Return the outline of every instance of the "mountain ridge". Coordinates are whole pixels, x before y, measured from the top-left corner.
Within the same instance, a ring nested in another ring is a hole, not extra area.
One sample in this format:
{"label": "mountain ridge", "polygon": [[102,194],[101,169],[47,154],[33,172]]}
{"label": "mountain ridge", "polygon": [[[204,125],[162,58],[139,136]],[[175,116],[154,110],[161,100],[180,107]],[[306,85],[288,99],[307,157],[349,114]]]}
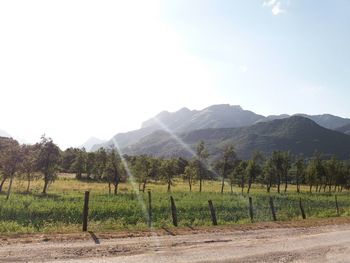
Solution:
{"label": "mountain ridge", "polygon": [[165,131],[157,131],[152,134],[145,137],[137,144],[127,147],[122,151],[128,154],[146,154],[154,156],[167,158],[172,157],[183,157],[188,158],[192,157],[190,153],[183,145],[183,143],[189,146],[193,152],[197,143],[201,140],[205,142],[209,152],[214,159],[219,158],[225,145],[232,143],[235,147],[237,153],[241,158],[248,159],[253,151],[258,150],[267,155],[271,154],[275,150],[289,151],[295,155],[302,155],[305,157],[311,157],[315,151],[320,151],[326,156],[336,155],[340,158],[346,158],[350,157],[350,137],[342,133],[322,127],[310,119],[300,116],[293,116],[289,118],[275,120],[268,122],[262,122],[250,126],[235,128],[204,129],[191,131],[186,133],[179,133],[175,135],[183,142],[178,142],[174,136]]}
{"label": "mountain ridge", "polygon": [[101,144],[97,144],[92,147],[92,151],[97,151],[100,147],[109,148],[114,148],[117,144],[119,148],[122,148],[130,146],[136,143],[144,137],[149,135],[157,130],[169,130],[173,132],[186,132],[200,129],[213,128],[235,128],[239,127],[250,126],[260,122],[264,122],[287,118],[294,116],[302,116],[311,119],[321,126],[335,130],[347,124],[350,124],[350,119],[344,118],[329,114],[315,115],[309,115],[300,113],[292,115],[285,114],[277,115],[271,115],[266,117],[244,109],[240,105],[220,104],[212,105],[201,110],[191,110],[185,107],[175,112],[162,111],[154,117],[143,122],[140,129],[124,133],[118,133],[105,143]]}

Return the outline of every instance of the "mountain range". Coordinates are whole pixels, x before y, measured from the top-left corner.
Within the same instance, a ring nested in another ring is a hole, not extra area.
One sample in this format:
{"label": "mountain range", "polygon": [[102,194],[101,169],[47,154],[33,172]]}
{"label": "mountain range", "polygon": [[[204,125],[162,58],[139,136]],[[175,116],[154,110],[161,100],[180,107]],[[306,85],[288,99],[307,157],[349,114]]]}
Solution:
{"label": "mountain range", "polygon": [[288,118],[278,119],[267,122],[260,122],[250,126],[235,128],[215,128],[203,129],[175,134],[160,130],[142,138],[139,142],[124,149],[125,153],[133,155],[138,154],[145,154],[160,157],[183,157],[190,158],[192,157],[199,140],[203,140],[213,160],[219,158],[226,144],[233,144],[237,153],[240,158],[246,159],[250,158],[252,152],[257,150],[266,155],[271,154],[273,150],[289,151],[294,155],[306,157],[311,157],[316,150],[328,157],[335,155],[339,158],[345,159],[350,157],[350,136],[322,127],[310,119],[300,116],[293,116]]}
{"label": "mountain range", "polygon": [[[178,138],[193,149],[195,144],[202,139],[207,143],[214,157],[216,152],[220,151],[224,144],[230,142],[234,144],[238,153],[246,159],[254,149],[267,153],[277,149],[291,150],[292,153],[310,155],[317,149],[327,154],[333,154],[348,158],[350,154],[340,145],[333,149],[331,143],[343,141],[346,146],[350,131],[350,119],[340,117],[328,114],[316,115],[299,114],[291,115],[286,114],[265,116],[243,109],[238,105],[221,104],[208,107],[202,110],[191,110],[183,108],[175,112],[163,111],[154,117],[142,123],[141,129],[115,135],[112,139],[104,143],[94,145],[90,150],[95,151],[101,147],[108,148],[118,147],[124,152],[130,154],[147,154],[166,157],[177,156],[189,157],[190,152],[173,138]],[[294,134],[287,130],[284,135],[280,129],[286,129],[293,126]],[[303,137],[306,133],[309,136],[307,140]],[[210,133],[213,137],[209,138]]]}

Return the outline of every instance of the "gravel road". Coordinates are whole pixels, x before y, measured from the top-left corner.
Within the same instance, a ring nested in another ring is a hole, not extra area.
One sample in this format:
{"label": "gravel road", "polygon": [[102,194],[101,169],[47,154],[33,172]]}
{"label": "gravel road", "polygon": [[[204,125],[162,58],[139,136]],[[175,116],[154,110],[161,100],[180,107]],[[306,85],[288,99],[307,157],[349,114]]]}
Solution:
{"label": "gravel road", "polygon": [[167,235],[156,235],[133,237],[111,238],[101,238],[92,233],[89,239],[83,240],[67,240],[63,241],[47,239],[21,242],[0,243],[0,262],[123,262],[260,262],[350,262],[350,223],[332,225],[324,225],[313,227],[296,227],[268,228],[248,230],[234,229],[226,229],[202,231],[184,233],[177,235],[167,230]]}

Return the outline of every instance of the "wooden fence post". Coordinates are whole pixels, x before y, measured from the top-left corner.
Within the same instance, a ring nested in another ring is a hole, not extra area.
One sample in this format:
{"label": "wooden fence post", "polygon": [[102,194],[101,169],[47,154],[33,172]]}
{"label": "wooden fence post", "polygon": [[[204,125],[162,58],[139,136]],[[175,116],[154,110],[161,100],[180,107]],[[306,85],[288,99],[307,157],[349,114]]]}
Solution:
{"label": "wooden fence post", "polygon": [[277,221],[275,210],[274,203],[273,204],[273,199],[270,195],[269,202],[270,206],[272,215],[274,221]]}
{"label": "wooden fence post", "polygon": [[252,223],[254,221],[253,208],[252,197],[249,197],[249,213],[251,221]]}
{"label": "wooden fence post", "polygon": [[177,217],[177,212],[175,202],[172,196],[170,196],[171,205],[171,209],[172,215],[173,224],[176,228],[178,226]]}
{"label": "wooden fence post", "polygon": [[337,216],[340,216],[340,213],[337,199],[337,195],[335,195],[335,200],[336,208]]}
{"label": "wooden fence post", "polygon": [[299,205],[303,220],[304,219],[306,219],[306,217],[305,212],[303,207],[301,198],[300,197],[299,204]]}
{"label": "wooden fence post", "polygon": [[83,232],[86,232],[87,231],[88,223],[88,218],[89,202],[89,191],[86,191],[85,194],[84,199],[83,216]]}
{"label": "wooden fence post", "polygon": [[213,205],[212,200],[208,200],[208,203],[211,214],[212,222],[214,226],[217,226],[217,222],[215,210]]}
{"label": "wooden fence post", "polygon": [[148,227],[151,228],[152,226],[152,210],[151,195],[151,190],[148,190]]}

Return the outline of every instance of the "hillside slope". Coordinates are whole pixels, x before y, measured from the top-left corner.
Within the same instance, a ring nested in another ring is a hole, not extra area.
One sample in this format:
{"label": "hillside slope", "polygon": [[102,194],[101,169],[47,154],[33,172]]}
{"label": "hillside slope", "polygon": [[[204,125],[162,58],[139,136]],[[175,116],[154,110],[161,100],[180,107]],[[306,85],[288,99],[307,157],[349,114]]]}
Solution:
{"label": "hillside slope", "polygon": [[[241,158],[248,159],[254,150],[258,150],[266,154],[270,154],[275,150],[289,151],[293,154],[309,157],[317,150],[328,156],[335,155],[343,159],[350,157],[350,137],[342,133],[324,128],[307,118],[298,116],[294,116],[289,118],[276,120],[268,122],[262,122],[251,126],[238,128],[230,128],[208,129],[197,130],[185,133],[180,133],[174,136],[165,131],[157,131],[148,136],[144,137],[141,141],[131,146],[125,148],[123,151],[129,154],[147,154],[162,157],[175,157],[173,156],[191,157],[191,152],[183,145],[188,145],[189,149],[194,150],[199,140],[204,141],[213,159],[218,158],[221,154],[223,147],[230,143],[234,144],[236,151]],[[176,136],[181,140],[176,140]]]}
{"label": "hillside slope", "polygon": [[348,135],[350,135],[350,124],[346,125],[336,129],[338,131],[344,133]]}

